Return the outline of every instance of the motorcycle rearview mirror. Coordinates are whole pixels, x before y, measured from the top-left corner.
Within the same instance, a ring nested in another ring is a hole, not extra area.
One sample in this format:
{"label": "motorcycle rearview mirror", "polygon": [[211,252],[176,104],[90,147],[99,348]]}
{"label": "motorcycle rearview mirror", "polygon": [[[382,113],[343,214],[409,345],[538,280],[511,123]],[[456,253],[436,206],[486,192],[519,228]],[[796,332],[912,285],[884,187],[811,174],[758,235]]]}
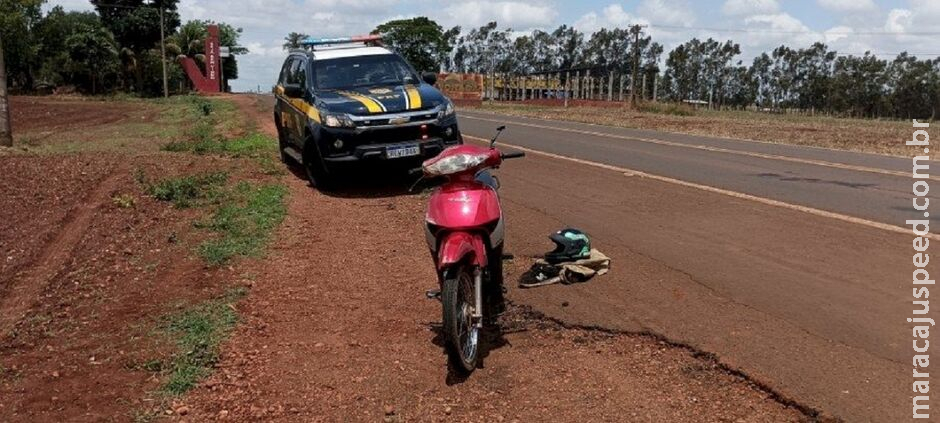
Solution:
{"label": "motorcycle rearview mirror", "polygon": [[506,129],[506,128],[505,124],[496,128],[497,132],[495,136],[491,139],[490,147],[492,150],[495,146],[497,138],[498,138],[502,131]]}

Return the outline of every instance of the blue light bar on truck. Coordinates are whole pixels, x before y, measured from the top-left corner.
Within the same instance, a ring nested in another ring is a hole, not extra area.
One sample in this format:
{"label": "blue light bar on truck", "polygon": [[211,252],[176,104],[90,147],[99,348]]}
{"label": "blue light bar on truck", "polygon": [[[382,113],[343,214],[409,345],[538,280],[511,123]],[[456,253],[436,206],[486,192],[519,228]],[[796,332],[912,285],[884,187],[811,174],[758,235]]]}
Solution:
{"label": "blue light bar on truck", "polygon": [[333,45],[340,44],[374,42],[382,41],[381,35],[363,35],[361,36],[326,38],[309,38],[300,42],[301,45],[308,46]]}

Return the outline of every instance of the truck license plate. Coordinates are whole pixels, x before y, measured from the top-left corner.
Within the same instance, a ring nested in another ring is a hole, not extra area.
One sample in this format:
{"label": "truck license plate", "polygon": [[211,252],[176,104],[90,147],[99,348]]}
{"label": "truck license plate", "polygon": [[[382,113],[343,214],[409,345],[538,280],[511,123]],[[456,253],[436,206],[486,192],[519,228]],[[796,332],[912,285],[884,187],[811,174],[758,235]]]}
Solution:
{"label": "truck license plate", "polygon": [[420,146],[414,144],[405,145],[393,146],[386,147],[386,154],[389,159],[405,157],[416,156],[420,154]]}

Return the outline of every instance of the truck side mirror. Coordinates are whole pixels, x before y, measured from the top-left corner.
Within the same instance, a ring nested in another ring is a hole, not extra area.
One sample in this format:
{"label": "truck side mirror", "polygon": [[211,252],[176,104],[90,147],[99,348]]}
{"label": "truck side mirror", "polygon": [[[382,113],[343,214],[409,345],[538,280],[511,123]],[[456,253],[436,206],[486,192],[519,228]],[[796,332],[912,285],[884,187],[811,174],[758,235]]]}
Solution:
{"label": "truck side mirror", "polygon": [[426,72],[422,74],[422,78],[427,84],[432,85],[436,85],[437,79],[437,74],[432,72]]}

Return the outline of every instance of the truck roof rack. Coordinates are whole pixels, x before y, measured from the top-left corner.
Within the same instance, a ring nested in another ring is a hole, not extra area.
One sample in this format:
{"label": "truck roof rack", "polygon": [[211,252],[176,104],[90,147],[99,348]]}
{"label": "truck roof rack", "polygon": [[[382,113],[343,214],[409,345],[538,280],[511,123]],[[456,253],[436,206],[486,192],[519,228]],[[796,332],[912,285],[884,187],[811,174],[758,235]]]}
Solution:
{"label": "truck roof rack", "polygon": [[300,45],[309,47],[313,50],[317,50],[317,47],[336,46],[346,44],[377,45],[381,45],[382,35],[360,35],[360,36],[326,38],[308,38],[300,42]]}

